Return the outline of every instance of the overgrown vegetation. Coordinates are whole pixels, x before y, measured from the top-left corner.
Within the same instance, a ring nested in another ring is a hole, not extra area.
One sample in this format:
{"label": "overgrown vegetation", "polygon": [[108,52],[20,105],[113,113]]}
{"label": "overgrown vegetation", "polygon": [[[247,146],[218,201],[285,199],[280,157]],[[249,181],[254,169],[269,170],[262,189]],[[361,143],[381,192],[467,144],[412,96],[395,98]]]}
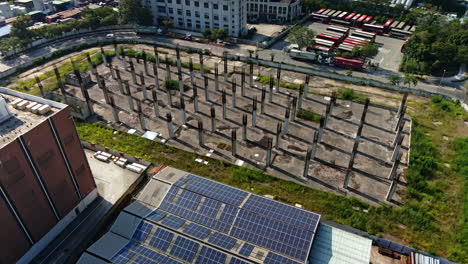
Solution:
{"label": "overgrown vegetation", "polygon": [[322,117],[321,115],[311,111],[304,109],[299,109],[297,112],[297,117],[302,119],[311,121],[316,122],[320,122],[320,121]]}
{"label": "overgrown vegetation", "polygon": [[[323,217],[376,235],[387,234],[400,238],[410,245],[461,263],[467,263],[466,240],[467,228],[463,213],[467,214],[463,201],[468,202],[462,187],[467,185],[468,138],[456,139],[448,146],[444,144],[442,137],[456,138],[458,134],[454,133],[457,121],[468,120],[468,116],[456,103],[436,97],[431,103],[409,102],[414,118],[410,167],[407,174],[408,192],[404,206],[393,208],[387,205],[372,206],[355,199],[317,190],[289,181],[282,180],[253,169],[237,166],[221,161],[202,157],[210,162],[207,166],[192,162],[198,155],[167,146],[139,137],[119,132],[115,135],[113,129],[99,124],[76,122],[81,139],[133,155],[158,164],[171,166],[184,170],[259,194],[271,194],[278,200],[289,203],[300,203],[307,209],[320,213]],[[433,125],[434,120],[444,120],[444,125]],[[351,98],[355,98],[355,94],[348,91],[344,94],[351,94]],[[449,162],[453,167],[442,165]]]}
{"label": "overgrown vegetation", "polygon": [[367,99],[367,97],[363,95],[358,93],[354,90],[350,88],[343,88],[338,90],[338,98],[346,100],[354,101],[358,101],[363,102]]}
{"label": "overgrown vegetation", "polygon": [[[166,80],[164,83],[164,87],[169,90],[179,90],[179,81],[175,80]],[[183,85],[183,90],[185,91],[187,91],[191,88],[188,85],[184,84]]]}
{"label": "overgrown vegetation", "polygon": [[[298,90],[301,88],[301,84],[298,84],[286,82],[280,82],[280,87],[288,88],[289,89]],[[263,84],[269,84],[270,82],[270,78],[273,78],[273,85],[277,86],[276,85],[277,81],[272,77],[264,75],[258,75],[259,79],[257,81]]]}

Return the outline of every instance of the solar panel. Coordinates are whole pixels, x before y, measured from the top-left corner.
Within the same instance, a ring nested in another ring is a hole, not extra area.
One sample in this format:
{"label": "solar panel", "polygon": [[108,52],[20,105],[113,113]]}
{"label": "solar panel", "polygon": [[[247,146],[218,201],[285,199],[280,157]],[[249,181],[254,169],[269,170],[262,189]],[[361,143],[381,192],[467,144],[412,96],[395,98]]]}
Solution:
{"label": "solar panel", "polygon": [[129,249],[141,255],[135,259],[133,263],[140,263],[142,264],[151,263],[178,264],[182,264],[182,263],[171,258],[167,256],[154,251],[135,243],[130,243],[130,247]]}
{"label": "solar panel", "polygon": [[176,199],[176,204],[180,206],[194,210],[197,208],[199,203],[201,199],[201,196],[196,194],[189,191],[182,191],[182,192]]}
{"label": "solar panel", "polygon": [[316,229],[317,224],[319,220],[319,215],[314,213],[303,210],[271,200],[260,197],[252,194],[241,208],[256,212],[269,217],[281,220],[292,225],[308,230],[313,231]]}
{"label": "solar panel", "polygon": [[188,262],[192,262],[199,247],[199,244],[193,241],[180,236],[179,236],[174,243],[174,244],[171,249],[170,254],[180,259],[184,260]]}
{"label": "solar panel", "polygon": [[249,263],[239,259],[233,257],[229,263],[230,264],[249,264]]}
{"label": "solar panel", "polygon": [[226,259],[227,255],[221,252],[205,246],[203,246],[198,257],[197,258],[195,264],[224,264]]}
{"label": "solar panel", "polygon": [[185,233],[200,239],[204,239],[209,236],[211,232],[210,229],[204,227],[193,223],[191,223],[185,227],[183,231]]}
{"label": "solar panel", "polygon": [[185,188],[194,192],[202,194],[206,196],[232,205],[239,206],[243,201],[247,195],[247,192],[243,191],[209,180],[190,174],[186,177],[190,180],[186,184]]}
{"label": "solar panel", "polygon": [[217,215],[222,203],[212,199],[206,198],[200,207],[199,212],[207,216],[209,216],[213,218]]}
{"label": "solar panel", "polygon": [[300,263],[287,258],[276,254],[271,252],[270,251],[264,261],[264,264],[300,264]]}
{"label": "solar panel", "polygon": [[142,221],[137,228],[137,229],[132,238],[132,239],[140,242],[144,242],[146,239],[149,233],[151,232],[153,225],[150,224],[146,222]]}
{"label": "solar panel", "polygon": [[183,186],[188,180],[188,178],[186,177],[182,177],[184,178],[180,178],[176,183],[175,181],[174,185],[179,186]]}
{"label": "solar panel", "polygon": [[182,219],[173,215],[169,215],[160,223],[162,224],[169,227],[176,229],[180,228],[185,222],[186,221]]}
{"label": "solar panel", "polygon": [[116,264],[124,264],[128,262],[135,254],[135,253],[129,251],[128,248],[128,243],[126,246],[119,251],[116,255],[111,258],[111,261]]}
{"label": "solar panel", "polygon": [[244,244],[239,252],[240,255],[247,256],[247,257],[250,256],[251,253],[254,248],[254,246],[250,244],[246,243],[244,243]]}
{"label": "solar panel", "polygon": [[145,218],[152,220],[156,222],[160,220],[168,214],[160,210],[156,210],[154,211],[147,217]]}
{"label": "solar panel", "polygon": [[174,236],[172,232],[165,230],[161,228],[157,228],[152,238],[149,243],[150,246],[154,248],[158,249],[164,252],[166,251],[170,244]]}
{"label": "solar panel", "polygon": [[208,242],[209,242],[224,248],[227,249],[232,249],[236,243],[237,241],[237,240],[233,238],[223,234],[216,232],[209,238]]}

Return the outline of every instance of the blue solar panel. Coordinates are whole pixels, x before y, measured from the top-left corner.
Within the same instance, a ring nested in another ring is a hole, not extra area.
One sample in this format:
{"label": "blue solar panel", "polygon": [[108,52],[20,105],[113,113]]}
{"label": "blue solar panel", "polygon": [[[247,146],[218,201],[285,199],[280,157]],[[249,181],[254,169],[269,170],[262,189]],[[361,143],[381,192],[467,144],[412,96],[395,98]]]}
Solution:
{"label": "blue solar panel", "polygon": [[233,257],[229,263],[230,264],[249,264],[249,262],[244,261]]}
{"label": "blue solar panel", "polygon": [[182,178],[181,178],[175,183],[174,184],[174,185],[179,186],[183,186],[188,180],[188,178],[186,177]]}
{"label": "blue solar panel", "polygon": [[119,251],[116,255],[111,258],[111,261],[116,264],[124,264],[128,262],[135,254],[135,253],[129,251],[129,247],[127,243],[127,245]]}
{"label": "blue solar panel", "polygon": [[158,228],[155,232],[152,238],[149,243],[150,246],[154,248],[158,249],[164,252],[166,251],[170,244],[174,236],[175,235],[171,232],[163,229],[162,228]]}
{"label": "blue solar panel", "polygon": [[199,244],[193,241],[179,236],[176,240],[172,248],[171,249],[170,254],[180,259],[184,260],[191,263],[199,247]]}
{"label": "blue solar panel", "polygon": [[196,264],[224,264],[226,259],[227,255],[219,251],[203,246],[197,259],[195,263]]}
{"label": "blue solar panel", "polygon": [[135,243],[130,243],[130,247],[129,249],[141,255],[142,256],[137,257],[133,263],[139,263],[144,264],[148,263],[169,264],[182,264],[182,263],[171,258],[167,256],[154,251]]}
{"label": "blue solar panel", "polygon": [[239,254],[247,257],[250,256],[251,253],[254,248],[254,246],[250,244],[246,243],[244,243],[243,247],[240,249]]}
{"label": "blue solar panel", "polygon": [[307,256],[308,249],[314,233],[294,227],[285,223],[273,220],[260,215],[243,210],[241,210],[231,231],[230,235],[280,253],[287,255],[296,259],[305,260]]}
{"label": "blue solar panel", "polygon": [[315,231],[317,224],[319,220],[319,215],[314,213],[303,210],[271,200],[260,197],[255,195],[251,195],[245,203],[242,208],[276,219],[278,219],[284,222],[289,223],[294,226],[302,228],[311,231]]}
{"label": "blue solar panel", "polygon": [[233,238],[223,234],[216,232],[209,238],[208,242],[209,242],[224,248],[227,249],[232,249],[236,243],[237,241],[237,240]]}
{"label": "blue solar panel", "polygon": [[191,223],[185,227],[183,231],[185,233],[200,239],[204,239],[209,236],[210,232],[211,233],[210,229],[204,227],[193,223]]}
{"label": "blue solar panel", "polygon": [[176,200],[176,204],[180,206],[194,210],[197,208],[199,203],[201,199],[201,196],[197,194],[193,193],[189,191],[182,191],[182,193],[178,196]]}
{"label": "blue solar panel", "polygon": [[139,225],[134,234],[132,238],[132,239],[140,242],[144,242],[146,239],[149,233],[151,232],[153,225],[150,224],[146,222],[142,221]]}
{"label": "blue solar panel", "polygon": [[169,227],[176,229],[180,228],[185,222],[186,221],[182,219],[173,215],[169,215],[160,223],[162,224]]}
{"label": "blue solar panel", "polygon": [[156,222],[160,220],[168,214],[160,210],[156,210],[154,211],[147,217],[145,218],[152,220]]}
{"label": "blue solar panel", "polygon": [[217,217],[215,216],[217,215],[222,203],[212,199],[206,198],[200,207],[199,212],[207,216],[209,216],[213,218]]}
{"label": "blue solar panel", "polygon": [[264,261],[264,264],[300,264],[300,263],[287,258],[276,254],[271,252],[270,251]]}
{"label": "blue solar panel", "polygon": [[186,184],[185,188],[194,192],[202,194],[206,196],[232,205],[239,206],[243,201],[247,195],[247,192],[243,191],[209,180],[194,175],[190,175],[187,177],[189,180]]}

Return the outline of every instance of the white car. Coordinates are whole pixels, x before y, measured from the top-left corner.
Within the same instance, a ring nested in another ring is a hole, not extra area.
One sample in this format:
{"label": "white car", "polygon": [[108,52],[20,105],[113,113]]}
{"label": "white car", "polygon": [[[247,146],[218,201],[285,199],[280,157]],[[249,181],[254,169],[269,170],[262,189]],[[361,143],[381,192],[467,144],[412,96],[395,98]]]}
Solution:
{"label": "white car", "polygon": [[107,34],[106,37],[107,38],[113,38],[116,36],[114,34],[110,33],[111,34]]}

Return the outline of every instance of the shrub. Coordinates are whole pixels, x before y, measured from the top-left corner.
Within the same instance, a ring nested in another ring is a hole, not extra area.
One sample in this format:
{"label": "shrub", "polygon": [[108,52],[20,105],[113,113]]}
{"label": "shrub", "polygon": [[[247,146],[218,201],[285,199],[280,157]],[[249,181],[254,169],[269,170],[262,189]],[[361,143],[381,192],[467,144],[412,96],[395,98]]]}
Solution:
{"label": "shrub", "polygon": [[321,115],[308,110],[303,109],[299,109],[297,113],[297,117],[307,120],[315,122],[320,122],[320,121],[322,117]]}
{"label": "shrub", "polygon": [[[179,81],[175,80],[166,80],[164,83],[164,87],[165,85],[166,89],[173,90],[179,90]],[[190,87],[189,86],[184,84],[183,87],[184,91],[186,91],[190,89]]]}

